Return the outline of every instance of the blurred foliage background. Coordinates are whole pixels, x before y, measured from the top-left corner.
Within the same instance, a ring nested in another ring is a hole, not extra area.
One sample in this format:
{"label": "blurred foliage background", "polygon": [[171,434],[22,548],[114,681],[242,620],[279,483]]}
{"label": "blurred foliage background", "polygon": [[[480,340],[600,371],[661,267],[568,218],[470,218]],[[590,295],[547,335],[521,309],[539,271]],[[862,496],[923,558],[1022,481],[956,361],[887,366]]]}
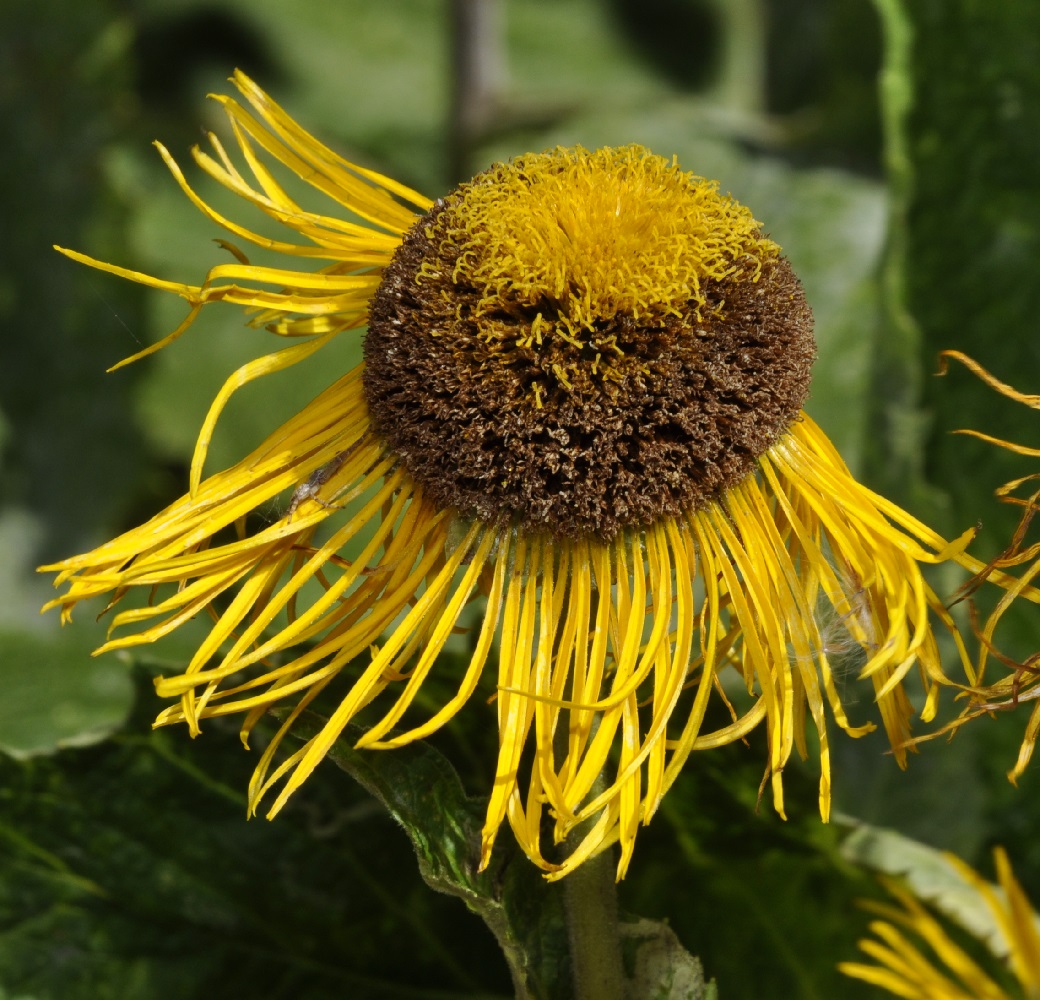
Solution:
{"label": "blurred foliage background", "polygon": [[[948,534],[982,521],[981,554],[1000,552],[1017,519],[991,496],[996,485],[1033,470],[1020,458],[948,432],[963,425],[1037,445],[1036,417],[958,371],[934,380],[938,350],[960,348],[1024,391],[1040,392],[1040,172],[1040,5],[952,0],[516,0],[368,2],[364,0],[7,0],[0,8],[0,218],[0,677],[0,997],[43,1000],[187,998],[228,991],[263,998],[510,996],[509,977],[488,931],[459,901],[427,891],[407,841],[373,799],[328,765],[275,824],[244,821],[244,791],[252,759],[219,724],[197,745],[180,732],[150,734],[150,674],[184,659],[193,637],[185,633],[135,659],[88,659],[103,630],[84,615],[66,630],[37,611],[51,591],[33,566],[89,547],[146,517],[182,492],[194,438],[211,397],[231,369],[264,348],[233,311],[211,310],[176,347],[109,376],[103,370],[176,326],[182,304],[71,263],[51,250],[53,242],[167,278],[198,281],[214,230],[187,204],[148,143],[159,137],[181,162],[218,113],[202,99],[239,66],[255,77],[296,119],[344,154],[435,196],[495,159],[555,145],[642,143],[719,182],[752,209],[795,264],[816,313],[820,353],[810,407],[860,477]],[[841,848],[845,827],[818,823],[813,767],[789,774],[789,823],[756,806],[761,747],[716,751],[695,760],[642,840],[620,898],[626,910],[667,921],[727,997],[867,997],[866,988],[836,976],[867,924],[849,901],[874,889]],[[956,852],[988,872],[988,847],[1005,843],[1028,892],[1040,902],[1040,800],[1036,768],[1013,789],[1007,782],[1028,706],[923,746],[904,775],[876,740],[837,740],[836,795],[842,813]],[[328,381],[329,354],[280,378],[280,394],[240,392],[211,451],[213,466],[234,460]],[[491,734],[465,714],[440,741],[474,793],[486,785]],[[1006,648],[1020,658],[1037,649],[1038,617],[1025,611],[1007,623]],[[480,9],[475,28],[457,20],[465,7]]]}

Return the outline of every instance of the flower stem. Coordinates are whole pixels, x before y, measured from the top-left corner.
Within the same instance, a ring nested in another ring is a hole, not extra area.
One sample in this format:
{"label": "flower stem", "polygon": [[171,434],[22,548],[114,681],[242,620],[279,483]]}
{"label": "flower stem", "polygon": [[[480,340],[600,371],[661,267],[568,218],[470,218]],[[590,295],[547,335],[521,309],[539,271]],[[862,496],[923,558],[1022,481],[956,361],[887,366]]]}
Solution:
{"label": "flower stem", "polygon": [[575,1000],[623,1000],[625,995],[618,921],[618,911],[613,853],[608,850],[586,861],[564,879],[565,908],[569,939]]}
{"label": "flower stem", "polygon": [[452,41],[452,85],[450,141],[451,179],[454,184],[465,180],[472,174],[474,149],[492,122],[499,103],[505,71],[504,8],[499,0],[451,0]]}

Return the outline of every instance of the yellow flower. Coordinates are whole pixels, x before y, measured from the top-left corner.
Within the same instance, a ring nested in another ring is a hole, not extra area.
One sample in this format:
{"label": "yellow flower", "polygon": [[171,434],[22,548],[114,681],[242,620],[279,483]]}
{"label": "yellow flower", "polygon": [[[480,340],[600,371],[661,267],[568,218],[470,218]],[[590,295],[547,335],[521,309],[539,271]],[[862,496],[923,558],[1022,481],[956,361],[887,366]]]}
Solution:
{"label": "yellow flower", "polygon": [[[1015,497],[1014,493],[1027,483],[1035,483],[1040,477],[1040,472],[1010,480],[995,492],[1007,502],[1023,508],[1020,524],[1008,548],[992,561],[979,576],[986,576],[989,571],[1027,567],[1012,586],[1008,587],[978,632],[981,643],[981,656],[978,668],[977,687],[971,705],[953,727],[970,718],[996,710],[1016,707],[1019,703],[1040,698],[1040,652],[1033,653],[1021,663],[1016,663],[1000,653],[996,645],[995,632],[1006,610],[1020,594],[1034,600],[1032,583],[1040,573],[1040,542],[1024,545],[1026,534],[1034,516],[1039,509],[1040,489],[1035,490],[1026,498]],[[960,362],[992,388],[1011,399],[1040,410],[1040,396],[1021,393],[995,377],[971,358],[959,351],[944,351],[941,358],[951,358]],[[1033,754],[1040,729],[1040,701],[1031,713],[1016,763],[1008,775],[1013,782],[1023,773]],[[956,432],[974,437],[1028,457],[1040,457],[1040,449],[1030,448],[974,430],[961,430]],[[981,685],[989,653],[1012,668],[1011,673],[989,685]],[[940,374],[946,371],[945,362]]]}
{"label": "yellow flower", "polygon": [[[203,170],[290,231],[284,243],[246,230],[202,202],[162,146],[161,153],[192,203],[239,241],[319,265],[313,270],[259,266],[229,243],[234,262],[214,266],[200,286],[164,281],[65,251],[77,260],[184,298],[191,307],[186,322],[151,351],[180,335],[204,306],[221,300],[245,307],[253,324],[295,342],[236,371],[218,396],[199,436],[187,495],[147,523],[87,554],[51,566],[67,589],[55,602],[65,615],[86,598],[141,599],[114,617],[106,651],[151,642],[204,611],[214,623],[183,674],[157,678],[158,694],[175,700],[156,724],[186,722],[194,735],[208,716],[241,715],[243,740],[273,704],[293,706],[261,758],[249,792],[252,810],[270,790],[277,813],[353,720],[365,727],[358,746],[385,750],[431,735],[483,690],[494,697],[500,748],[480,849],[483,866],[505,821],[530,859],[557,878],[616,841],[625,873],[639,825],[648,823],[691,753],[735,742],[762,723],[768,734],[767,780],[783,813],[781,776],[793,750],[806,757],[809,719],[818,736],[822,815],[830,804],[828,713],[851,736],[874,728],[848,722],[830,658],[854,648],[901,766],[913,711],[902,682],[916,667],[926,688],[922,716],[931,717],[943,681],[933,623],[954,632],[949,614],[922,577],[921,564],[949,560],[979,570],[962,552],[970,533],[951,544],[855,480],[821,430],[802,411],[814,354],[809,307],[789,265],[746,209],[707,182],[640,148],[553,150],[495,166],[435,203],[385,177],[344,161],[300,127],[240,72],[233,80],[253,110],[220,96],[247,172],[210,136],[216,154],[193,153]],[[297,362],[340,334],[366,326],[364,364],[349,372],[234,466],[203,479],[202,466],[217,417],[235,388]],[[471,620],[468,607],[483,609],[455,695],[424,715],[418,697],[450,634]],[[295,719],[336,679],[350,683],[321,732],[283,759],[276,757]],[[332,215],[298,206],[264,163],[281,163],[336,204]],[[728,707],[731,722],[706,732],[704,714],[713,695]],[[252,533],[245,516],[276,503],[283,514]]]}
{"label": "yellow flower", "polygon": [[1034,1000],[1040,996],[1040,932],[1037,915],[1013,874],[1005,852],[998,848],[995,852],[997,875],[1003,894],[955,856],[946,855],[968,885],[978,894],[991,916],[995,933],[990,946],[1007,963],[1022,990],[1009,994],[948,935],[941,922],[912,895],[894,883],[888,883],[889,890],[903,907],[870,903],[863,904],[883,919],[870,923],[875,939],[860,940],[860,948],[877,964],[841,963],[838,968],[849,976],[880,987],[905,1000],[1008,1000],[1012,997]]}

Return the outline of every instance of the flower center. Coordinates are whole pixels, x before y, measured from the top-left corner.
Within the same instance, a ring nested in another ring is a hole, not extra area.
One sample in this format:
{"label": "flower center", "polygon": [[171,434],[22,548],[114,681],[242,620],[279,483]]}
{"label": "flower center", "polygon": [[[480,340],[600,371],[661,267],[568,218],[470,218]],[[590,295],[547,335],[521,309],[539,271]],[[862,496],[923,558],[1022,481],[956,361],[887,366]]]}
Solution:
{"label": "flower center", "polygon": [[811,317],[801,287],[775,244],[763,237],[749,211],[707,182],[635,146],[595,151],[560,149],[499,164],[452,192],[406,234],[371,303],[364,384],[373,422],[432,500],[472,516],[562,535],[596,534],[607,539],[622,529],[702,505],[752,472],[756,460],[795,419],[806,396],[814,354]]}

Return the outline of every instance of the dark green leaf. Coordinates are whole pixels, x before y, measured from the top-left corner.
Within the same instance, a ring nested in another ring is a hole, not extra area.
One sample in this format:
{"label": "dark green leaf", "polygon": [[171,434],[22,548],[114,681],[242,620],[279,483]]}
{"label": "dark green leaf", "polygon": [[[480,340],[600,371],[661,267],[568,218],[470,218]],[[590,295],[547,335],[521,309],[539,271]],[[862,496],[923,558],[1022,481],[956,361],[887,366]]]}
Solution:
{"label": "dark green leaf", "polygon": [[105,738],[123,723],[132,702],[132,688],[126,664],[111,657],[98,661],[90,659],[89,652],[93,631],[83,635],[72,629],[46,638],[27,633],[0,631],[0,661],[3,665],[4,696],[0,703],[0,751],[19,757],[52,752],[58,748],[96,743]]}
{"label": "dark green leaf", "polygon": [[[396,835],[387,817],[334,768],[321,768],[277,822],[246,821],[244,791],[256,756],[243,751],[232,728],[209,724],[202,740],[190,741],[182,730],[148,733],[146,716],[134,718],[123,735],[106,744],[19,763],[0,756],[0,982],[11,994],[27,993],[39,1000],[176,1000],[232,992],[265,1000],[339,1000],[343,997],[437,999],[508,996],[507,977],[490,935],[454,901],[428,892],[416,875],[405,837]],[[140,700],[150,714],[154,697],[144,679]]]}
{"label": "dark green leaf", "polygon": [[[436,748],[421,742],[388,752],[356,751],[351,745],[363,731],[352,726],[329,753],[331,759],[378,799],[404,829],[413,845],[424,881],[437,891],[461,898],[492,930],[510,964],[517,996],[523,1000],[564,1000],[571,996],[567,919],[563,884],[546,882],[504,833],[497,843],[487,870],[478,873],[480,835],[485,804],[467,796],[451,764]],[[686,952],[671,929],[657,922],[631,917],[622,919],[620,928],[629,1000],[701,1000],[706,987],[700,963]],[[321,721],[308,716],[298,723],[293,735],[306,739],[320,730]]]}

